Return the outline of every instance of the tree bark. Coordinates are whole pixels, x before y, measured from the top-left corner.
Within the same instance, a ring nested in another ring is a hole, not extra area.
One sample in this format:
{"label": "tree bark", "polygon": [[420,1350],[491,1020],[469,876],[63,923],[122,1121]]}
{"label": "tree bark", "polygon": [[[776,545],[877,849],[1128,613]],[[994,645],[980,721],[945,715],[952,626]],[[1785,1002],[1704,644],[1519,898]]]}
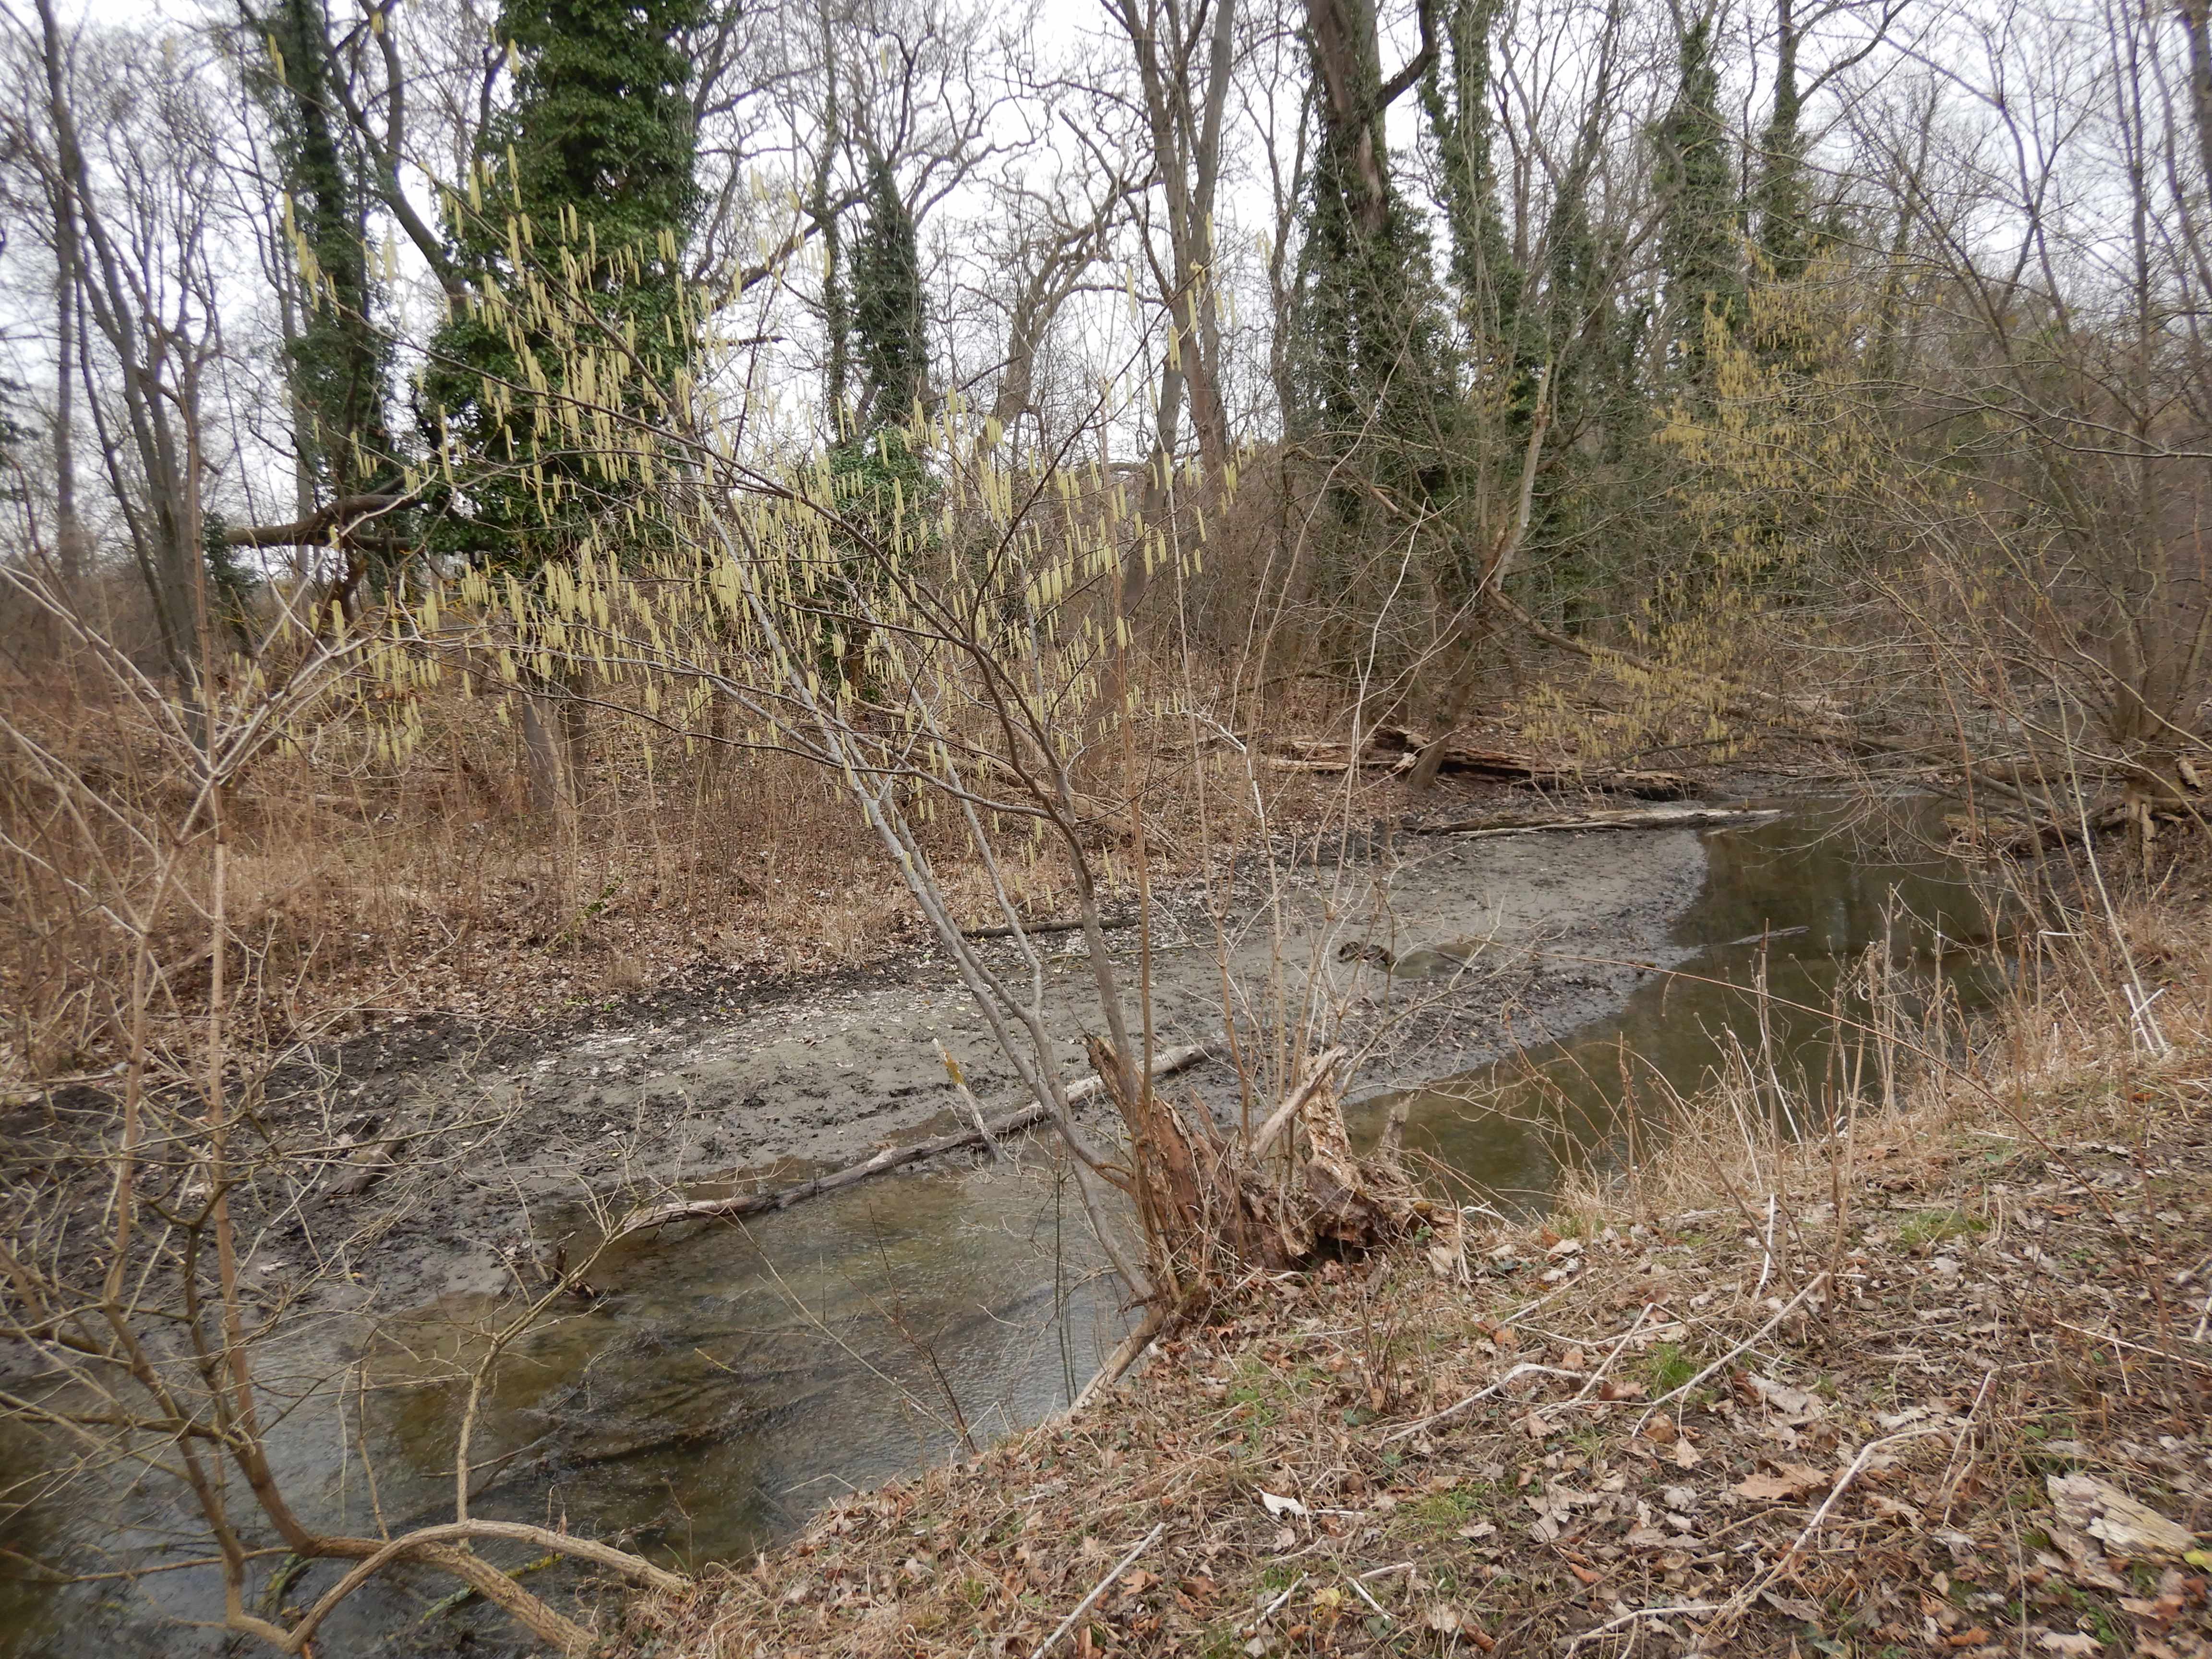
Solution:
{"label": "tree bark", "polygon": [[2189,42],[2191,100],[2204,188],[2212,192],[2212,0],[2179,0],[2179,12]]}
{"label": "tree bark", "polygon": [[[1139,0],[1117,0],[1114,10],[1134,53],[1153,155],[1153,172],[1164,195],[1169,249],[1165,269],[1154,258],[1154,273],[1167,315],[1167,348],[1163,355],[1152,445],[1142,498],[1141,515],[1148,526],[1160,522],[1171,508],[1173,475],[1186,395],[1203,470],[1216,475],[1229,458],[1227,421],[1221,386],[1218,304],[1213,278],[1212,220],[1219,177],[1221,136],[1233,58],[1235,0],[1214,0],[1209,21],[1201,8],[1193,23],[1211,21],[1206,42],[1206,82],[1201,92],[1190,76],[1200,42],[1184,33],[1181,9],[1154,4],[1139,12]],[[1147,585],[1142,541],[1122,586],[1124,606],[1134,607]]]}
{"label": "tree bark", "polygon": [[72,603],[82,578],[85,550],[76,501],[74,431],[76,378],[77,372],[77,255],[75,212],[66,186],[55,192],[57,281],[58,364],[52,441],[55,468],[57,554],[62,583]]}

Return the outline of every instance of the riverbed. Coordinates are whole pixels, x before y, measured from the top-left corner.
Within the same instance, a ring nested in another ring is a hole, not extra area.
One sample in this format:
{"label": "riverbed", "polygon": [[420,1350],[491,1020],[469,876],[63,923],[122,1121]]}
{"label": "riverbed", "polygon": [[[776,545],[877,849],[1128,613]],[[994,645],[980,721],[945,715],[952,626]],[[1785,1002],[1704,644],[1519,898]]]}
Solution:
{"label": "riverbed", "polygon": [[[1495,1206],[1540,1206],[1564,1159],[1603,1160],[1620,1132],[1620,1054],[1687,1088],[1756,1012],[1736,991],[1760,965],[1778,995],[1820,1008],[1840,965],[1882,937],[1933,962],[1988,928],[1978,902],[1956,874],[1887,830],[1847,836],[1836,811],[1801,807],[1741,829],[1386,841],[1327,869],[1312,859],[1244,876],[1231,926],[1218,927],[1202,900],[1164,903],[1155,919],[1152,987],[1159,1045],[1220,1039],[1224,970],[1244,1030],[1290,1006],[1358,1052],[1356,1122],[1412,1091],[1412,1139]],[[948,1455],[1065,1407],[1124,1330],[1128,1316],[1048,1142],[1033,1139],[949,1159],[738,1224],[699,1224],[627,1243],[594,1268],[589,1290],[511,1347],[496,1370],[472,1450],[477,1515],[566,1524],[683,1565],[745,1558],[836,1495]],[[565,1238],[587,1241],[611,1197],[779,1181],[951,1122],[939,1042],[959,1056],[987,1103],[1006,1100],[1009,1075],[950,969],[924,955],[872,975],[783,989],[718,991],[717,1003],[453,1052],[404,1043],[357,1060],[334,1086],[337,1109],[391,1124],[482,1117],[484,1133],[394,1171],[352,1201],[361,1215],[390,1214],[374,1248],[319,1282],[299,1328],[263,1360],[264,1383],[288,1408],[270,1437],[281,1477],[314,1522],[361,1531],[449,1516],[454,1435],[468,1372],[514,1304],[518,1259]],[[217,1652],[220,1638],[169,1621],[216,1612],[207,1574],[180,1572],[69,1591],[0,1590],[0,1653]],[[190,1546],[188,1520],[154,1492],[91,1494],[83,1486],[10,1522],[9,1542],[45,1554],[143,1563]],[[326,1627],[331,1652],[508,1651],[513,1634],[480,1610],[422,1617],[450,1585],[398,1574]],[[1055,947],[1048,1001],[1070,1076],[1093,1012],[1080,957]],[[1224,1117],[1240,1107],[1235,1074],[1216,1061],[1176,1083]],[[317,1245],[272,1237],[250,1270],[280,1283]],[[1784,1022],[1783,1051],[1817,1065],[1818,1021]],[[321,1567],[290,1591],[312,1596],[335,1570]]]}

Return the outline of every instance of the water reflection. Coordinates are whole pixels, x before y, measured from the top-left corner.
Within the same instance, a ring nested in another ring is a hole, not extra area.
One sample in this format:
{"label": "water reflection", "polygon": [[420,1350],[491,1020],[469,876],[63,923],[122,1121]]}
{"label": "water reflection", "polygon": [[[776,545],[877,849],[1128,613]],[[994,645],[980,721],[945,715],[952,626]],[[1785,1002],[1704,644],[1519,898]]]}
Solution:
{"label": "water reflection", "polygon": [[1664,1133],[1654,1109],[1672,1090],[1687,1094],[1707,1084],[1733,1053],[1757,1052],[1778,1097],[1831,1100],[1868,1079],[1854,1040],[1838,1047],[1831,1009],[1852,1020],[1868,1012],[1859,975],[1869,947],[1887,941],[1888,985],[1915,1009],[1937,1000],[1968,1013],[1985,1006],[2002,980],[2002,965],[1986,948],[1994,929],[1987,900],[1955,863],[1931,854],[1932,810],[1904,803],[1872,823],[1843,808],[1796,811],[1765,823],[1707,832],[1707,884],[1620,1014],[1486,1067],[1359,1103],[1352,1123],[1373,1134],[1401,1097],[1408,1102],[1407,1145],[1466,1182],[1475,1195],[1511,1214],[1546,1208],[1565,1163],[1620,1166],[1637,1154],[1638,1140]]}
{"label": "water reflection", "polygon": [[[478,1512],[532,1518],[562,1510],[679,1563],[738,1557],[782,1534],[828,1498],[988,1440],[1066,1405],[1123,1330],[1116,1297],[1070,1193],[1066,1202],[1048,1174],[1017,1175],[1004,1165],[859,1187],[741,1226],[720,1223],[624,1247],[592,1272],[599,1297],[532,1330],[504,1354],[491,1376],[470,1460],[489,1484]],[[488,1299],[441,1302],[395,1328],[371,1358],[373,1421],[413,1486],[443,1497],[469,1376],[511,1307]]]}
{"label": "water reflection", "polygon": [[[1003,1164],[884,1180],[738,1225],[702,1225],[628,1244],[592,1271],[594,1291],[510,1346],[489,1374],[471,1456],[477,1515],[567,1524],[682,1564],[744,1558],[849,1486],[866,1486],[1030,1422],[1066,1404],[1126,1329],[1124,1312],[1076,1203],[1033,1153],[1026,1173]],[[1516,1061],[1430,1086],[1413,1098],[1409,1140],[1493,1199],[1526,1211],[1546,1203],[1564,1158],[1618,1158],[1657,1077],[1692,1090],[1734,1042],[1759,1040],[1758,1006],[1741,991],[1761,969],[1775,997],[1825,1010],[1857,953],[1885,937],[1923,988],[1975,1006],[1996,984],[1986,957],[1954,947],[1989,932],[1983,905],[1950,866],[1838,835],[1837,815],[1799,812],[1754,828],[1707,834],[1708,880],[1694,908],[1621,1014]],[[457,1435],[472,1375],[514,1303],[456,1297],[388,1323],[365,1351],[308,1344],[269,1361],[314,1387],[271,1432],[278,1478],[317,1524],[359,1531],[449,1517]],[[52,1592],[0,1585],[0,1654],[216,1651],[220,1638],[147,1623],[147,1603],[122,1590]],[[454,1639],[449,1619],[420,1622],[451,1583],[396,1574],[349,1603],[325,1632],[331,1651],[432,1652]],[[184,1522],[145,1490],[104,1498],[80,1484],[67,1516],[0,1513],[0,1544],[52,1553],[77,1537],[153,1541],[155,1525]],[[1825,1018],[1780,1007],[1767,1017],[1778,1066],[1819,1076],[1832,1060]],[[219,1617],[219,1586],[180,1573],[161,1581],[163,1603],[181,1617]],[[1459,970],[1449,943],[1399,966],[1401,980]],[[514,1636],[495,1618],[482,1617],[472,1652],[508,1651]],[[0,1444],[0,1462],[35,1468],[36,1454]],[[1359,1116],[1376,1127],[1388,1098],[1365,1102]],[[331,1581],[325,1566],[297,1590],[310,1596]]]}

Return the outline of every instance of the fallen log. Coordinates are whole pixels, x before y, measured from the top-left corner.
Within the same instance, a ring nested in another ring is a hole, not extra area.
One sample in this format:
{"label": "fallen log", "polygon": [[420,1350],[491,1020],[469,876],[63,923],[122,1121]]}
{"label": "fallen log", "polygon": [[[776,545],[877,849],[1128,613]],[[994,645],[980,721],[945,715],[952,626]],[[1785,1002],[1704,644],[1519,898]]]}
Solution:
{"label": "fallen log", "polygon": [[1782,816],[1779,808],[1656,807],[1639,810],[1595,813],[1569,817],[1534,820],[1468,819],[1418,827],[1418,833],[1462,835],[1470,838],[1491,838],[1549,832],[1680,829],[1764,821]]}
{"label": "fallen log", "polygon": [[[1943,823],[1953,832],[1948,850],[1959,856],[2024,858],[2033,855],[2039,848],[2051,849],[2086,842],[2081,822],[2069,822],[2055,814],[2033,823],[2010,816],[1948,814]],[[2127,805],[2106,801],[2088,807],[2084,813],[2092,834],[2109,833],[2130,823]]]}
{"label": "fallen log", "polygon": [[[1085,925],[1080,918],[1026,922],[1018,928],[1005,924],[963,928],[963,937],[972,939],[991,939],[1013,937],[1018,933],[1025,936],[1042,936],[1079,931]],[[1119,930],[1137,925],[1139,917],[1126,915],[1101,917],[1099,925],[1103,930]]]}
{"label": "fallen log", "polygon": [[1431,741],[1397,727],[1380,728],[1355,759],[1346,742],[1294,738],[1283,740],[1289,753],[1267,756],[1264,763],[1274,770],[1325,774],[1344,772],[1356,767],[1410,775],[1417,786],[1443,774],[1489,778],[1541,789],[1595,788],[1651,800],[1675,800],[1690,793],[1688,781],[1678,775],[1662,771],[1587,769],[1511,753],[1454,744],[1448,737]]}
{"label": "fallen log", "polygon": [[[849,1187],[871,1177],[926,1158],[977,1144],[990,1144],[1028,1128],[1047,1117],[1048,1108],[1035,1102],[986,1123],[916,1142],[886,1147],[858,1164],[784,1188],[707,1199],[673,1201],[636,1214],[616,1226],[611,1239],[687,1220],[735,1218],[784,1209],[805,1200]],[[1180,1071],[1204,1058],[1208,1049],[1201,1043],[1168,1049],[1156,1055],[1152,1073],[1156,1078]],[[1105,1083],[1097,1074],[1069,1086],[1066,1094],[1072,1106],[1105,1092]]]}

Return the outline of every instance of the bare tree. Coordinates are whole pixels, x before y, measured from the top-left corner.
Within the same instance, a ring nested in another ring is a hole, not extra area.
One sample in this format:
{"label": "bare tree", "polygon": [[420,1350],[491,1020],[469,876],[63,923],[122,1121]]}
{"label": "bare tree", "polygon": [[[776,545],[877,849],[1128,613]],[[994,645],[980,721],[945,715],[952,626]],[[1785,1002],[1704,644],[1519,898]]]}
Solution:
{"label": "bare tree", "polygon": [[1220,298],[1215,277],[1216,215],[1222,177],[1224,140],[1238,35],[1236,0],[1202,0],[1188,10],[1170,0],[1109,0],[1109,9],[1129,46],[1150,142],[1151,183],[1159,204],[1158,229],[1165,248],[1154,238],[1152,215],[1146,215],[1143,250],[1164,323],[1145,512],[1149,520],[1160,516],[1179,448],[1178,430],[1186,392],[1203,470],[1217,474],[1230,455],[1230,432],[1223,393]]}

